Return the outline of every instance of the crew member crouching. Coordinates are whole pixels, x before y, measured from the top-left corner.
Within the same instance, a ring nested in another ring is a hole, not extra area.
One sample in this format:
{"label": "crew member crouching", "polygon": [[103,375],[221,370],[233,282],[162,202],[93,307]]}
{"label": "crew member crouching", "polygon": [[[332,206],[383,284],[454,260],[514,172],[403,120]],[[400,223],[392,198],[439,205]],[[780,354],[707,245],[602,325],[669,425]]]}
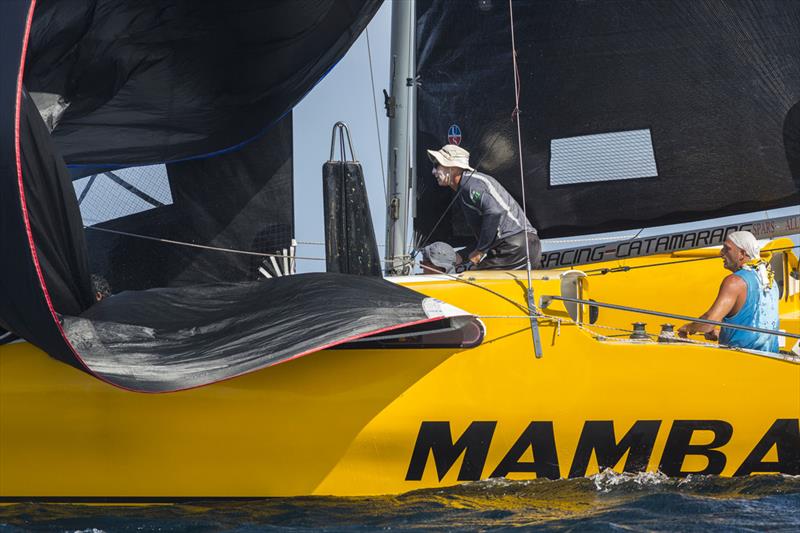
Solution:
{"label": "crew member crouching", "polygon": [[469,262],[472,268],[483,269],[509,270],[527,268],[526,239],[532,267],[536,269],[540,265],[541,247],[537,232],[527,219],[516,200],[491,176],[478,172],[469,165],[469,152],[456,145],[447,145],[438,150],[428,150],[429,158],[434,165],[433,172],[439,186],[449,187],[455,191],[458,197],[456,201],[461,207],[465,218],[475,237],[475,243],[459,252],[456,259],[459,264]]}

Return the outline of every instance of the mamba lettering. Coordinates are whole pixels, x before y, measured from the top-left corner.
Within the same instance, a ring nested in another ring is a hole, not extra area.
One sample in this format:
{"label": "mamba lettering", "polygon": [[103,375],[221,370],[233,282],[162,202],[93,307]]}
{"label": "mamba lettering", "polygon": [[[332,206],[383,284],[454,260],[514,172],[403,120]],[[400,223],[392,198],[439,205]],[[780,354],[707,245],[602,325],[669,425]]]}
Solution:
{"label": "mamba lettering", "polygon": [[[585,476],[593,455],[600,469],[609,468],[626,472],[644,472],[654,455],[660,453],[658,465],[660,471],[672,477],[684,477],[690,474],[720,474],[726,466],[728,459],[724,451],[735,435],[734,427],[729,422],[718,420],[676,420],[671,425],[662,449],[656,449],[657,436],[663,425],[660,420],[640,420],[623,432],[610,421],[585,421],[567,471],[570,478]],[[457,479],[461,481],[472,481],[490,477],[504,477],[511,473],[533,473],[538,478],[560,478],[561,466],[557,452],[553,421],[532,421],[522,432],[497,465],[486,465],[487,457],[498,425],[497,421],[473,421],[455,441],[448,421],[423,421],[420,426],[405,479],[409,481],[421,480],[431,456],[440,482],[462,457]],[[735,477],[757,473],[776,473],[800,475],[800,419],[776,419],[734,472]],[[686,458],[692,456],[705,457],[707,465],[700,471],[686,471],[683,466]],[[778,460],[766,461],[770,454]],[[699,433],[703,438],[692,439]],[[531,451],[533,460],[528,460]]]}

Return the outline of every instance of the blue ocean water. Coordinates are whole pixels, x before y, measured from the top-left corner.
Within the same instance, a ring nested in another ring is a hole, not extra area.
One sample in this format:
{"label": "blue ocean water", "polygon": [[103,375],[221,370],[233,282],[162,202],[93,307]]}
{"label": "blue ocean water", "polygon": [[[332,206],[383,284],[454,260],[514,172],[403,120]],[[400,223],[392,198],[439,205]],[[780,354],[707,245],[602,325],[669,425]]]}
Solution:
{"label": "blue ocean water", "polygon": [[521,528],[552,531],[800,531],[800,476],[758,476],[734,479],[701,476],[678,480],[652,474],[627,475],[604,473],[592,478],[551,481],[516,481],[498,480],[471,483],[455,487],[417,491],[398,496],[351,498],[325,497],[275,498],[246,501],[202,501],[174,504],[128,506],[20,503],[0,507],[0,531],[161,532],[218,531],[243,533],[278,530],[299,531],[371,531],[500,530]]}

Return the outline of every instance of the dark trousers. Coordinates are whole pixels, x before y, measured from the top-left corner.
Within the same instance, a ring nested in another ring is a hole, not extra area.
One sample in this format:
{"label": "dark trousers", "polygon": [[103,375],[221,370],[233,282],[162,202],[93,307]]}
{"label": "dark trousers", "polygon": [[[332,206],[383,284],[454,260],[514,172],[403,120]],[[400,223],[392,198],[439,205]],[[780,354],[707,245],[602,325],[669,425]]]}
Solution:
{"label": "dark trousers", "polygon": [[512,270],[525,269],[527,264],[525,238],[527,237],[532,269],[539,268],[541,259],[541,244],[537,234],[521,232],[497,241],[487,253],[483,260],[472,268],[482,270]]}

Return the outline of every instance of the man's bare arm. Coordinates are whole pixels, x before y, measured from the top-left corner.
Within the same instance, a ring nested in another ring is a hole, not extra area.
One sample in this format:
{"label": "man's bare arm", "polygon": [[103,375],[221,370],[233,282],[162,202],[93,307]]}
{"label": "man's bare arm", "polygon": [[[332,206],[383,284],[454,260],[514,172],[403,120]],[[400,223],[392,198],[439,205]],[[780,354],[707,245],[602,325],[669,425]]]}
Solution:
{"label": "man's bare arm", "polygon": [[[716,299],[708,311],[701,315],[700,318],[717,321],[721,321],[724,317],[728,316],[736,304],[738,299],[742,294],[746,294],[746,282],[736,275],[729,275],[722,282]],[[706,337],[712,340],[716,340],[716,336],[717,326],[695,322],[690,322],[679,328],[678,333],[680,337],[684,338],[691,334],[698,333],[705,333]]]}

